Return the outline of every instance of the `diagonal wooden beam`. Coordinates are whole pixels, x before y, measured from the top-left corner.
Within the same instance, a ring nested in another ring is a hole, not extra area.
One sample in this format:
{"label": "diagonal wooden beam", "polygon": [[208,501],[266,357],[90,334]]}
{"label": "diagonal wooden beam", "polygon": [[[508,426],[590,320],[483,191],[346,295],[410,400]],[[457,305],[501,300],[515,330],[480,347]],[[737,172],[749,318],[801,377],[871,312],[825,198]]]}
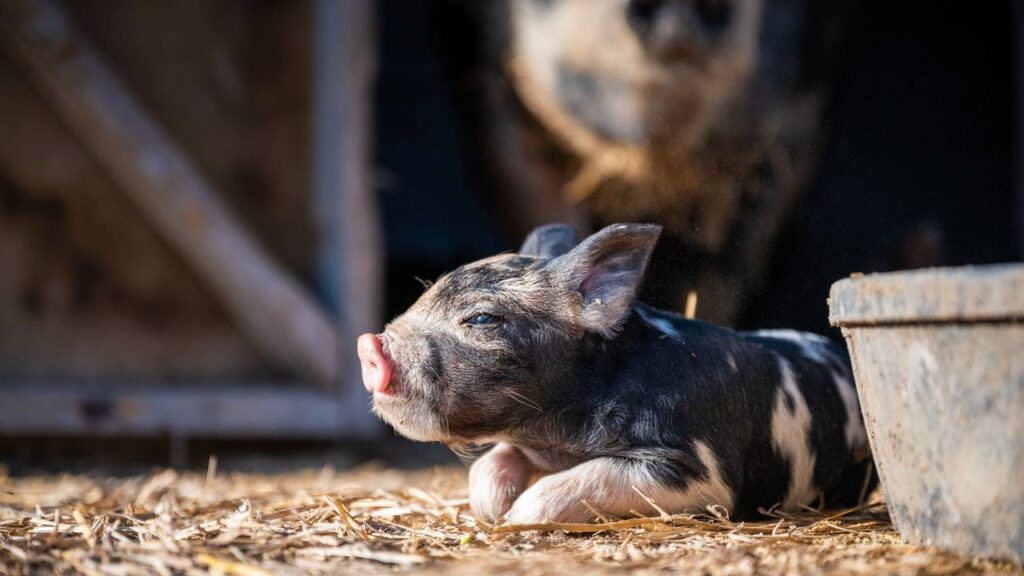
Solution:
{"label": "diagonal wooden beam", "polygon": [[334,325],[304,288],[265,253],[220,198],[216,191],[164,129],[149,114],[93,46],[77,32],[59,4],[50,0],[1,0],[0,5],[0,42],[26,70],[40,93],[159,234],[181,255],[226,309],[248,340],[272,363],[329,387],[334,385],[339,376],[339,339]]}

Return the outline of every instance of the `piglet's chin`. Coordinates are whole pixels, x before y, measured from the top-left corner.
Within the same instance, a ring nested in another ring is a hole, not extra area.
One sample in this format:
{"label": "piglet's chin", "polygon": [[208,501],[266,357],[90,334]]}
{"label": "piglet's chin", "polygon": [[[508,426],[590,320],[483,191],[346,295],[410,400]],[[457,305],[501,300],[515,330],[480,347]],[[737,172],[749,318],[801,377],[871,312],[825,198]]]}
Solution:
{"label": "piglet's chin", "polygon": [[374,393],[373,409],[376,414],[403,436],[412,440],[427,442],[447,442],[449,438],[439,417],[425,404],[414,397],[398,396],[386,396]]}

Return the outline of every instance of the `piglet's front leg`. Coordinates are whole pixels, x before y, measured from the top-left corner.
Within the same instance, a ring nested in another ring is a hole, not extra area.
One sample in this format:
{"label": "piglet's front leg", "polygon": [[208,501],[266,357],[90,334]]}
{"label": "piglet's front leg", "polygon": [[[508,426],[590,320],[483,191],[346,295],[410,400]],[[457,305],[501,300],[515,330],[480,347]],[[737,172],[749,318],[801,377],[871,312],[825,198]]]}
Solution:
{"label": "piglet's front leg", "polygon": [[672,513],[701,510],[708,504],[719,504],[731,509],[733,498],[732,491],[722,482],[717,470],[709,468],[699,472],[689,467],[675,467],[671,483],[665,475],[665,464],[640,458],[624,457],[601,457],[584,462],[572,468],[543,477],[535,483],[517,499],[505,517],[508,524],[536,524],[548,522],[586,522],[592,519],[595,511],[614,516],[626,517],[636,513],[647,515],[657,514],[657,510],[647,501],[648,497],[662,509]]}
{"label": "piglet's front leg", "polygon": [[516,499],[526,488],[534,468],[524,454],[513,446],[506,443],[498,443],[475,462],[469,470],[470,496],[470,505],[476,515],[488,521],[493,522],[500,518],[513,504]]}

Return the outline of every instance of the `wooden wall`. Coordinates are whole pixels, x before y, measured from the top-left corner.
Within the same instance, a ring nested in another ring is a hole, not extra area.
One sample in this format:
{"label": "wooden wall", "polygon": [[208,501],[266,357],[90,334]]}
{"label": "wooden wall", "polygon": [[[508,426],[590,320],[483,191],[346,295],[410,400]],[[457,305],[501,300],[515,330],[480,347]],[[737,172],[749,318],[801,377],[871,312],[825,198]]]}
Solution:
{"label": "wooden wall", "polygon": [[[274,375],[195,276],[142,219],[138,212],[30,84],[24,71],[0,51],[0,191],[0,377],[100,377],[120,380],[262,378]],[[81,0],[64,4],[77,26],[100,50],[149,111],[180,144],[273,258],[311,287],[316,255],[310,180],[310,5],[304,2],[185,1],[175,3]]]}

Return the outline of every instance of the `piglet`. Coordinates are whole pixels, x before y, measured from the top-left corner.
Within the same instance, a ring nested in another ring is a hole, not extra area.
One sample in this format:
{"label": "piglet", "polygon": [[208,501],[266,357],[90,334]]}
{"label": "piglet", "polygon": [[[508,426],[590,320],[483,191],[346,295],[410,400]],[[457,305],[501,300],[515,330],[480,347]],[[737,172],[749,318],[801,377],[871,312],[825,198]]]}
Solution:
{"label": "piglet", "polygon": [[518,253],[499,255],[468,264],[440,277],[410,309],[390,323],[381,334],[362,335],[357,343],[364,383],[372,394],[374,412],[408,438],[453,446],[492,445],[469,469],[471,509],[481,518],[518,524],[588,521],[597,513],[613,516],[706,511],[710,505],[737,518],[754,516],[776,506],[788,511],[807,505],[853,505],[863,498],[875,479],[848,359],[843,350],[821,336],[790,331],[738,332],[650,307],[635,300],[661,227],[644,224],[616,224],[603,229],[578,244],[574,230],[565,225],[549,225],[533,231]]}

